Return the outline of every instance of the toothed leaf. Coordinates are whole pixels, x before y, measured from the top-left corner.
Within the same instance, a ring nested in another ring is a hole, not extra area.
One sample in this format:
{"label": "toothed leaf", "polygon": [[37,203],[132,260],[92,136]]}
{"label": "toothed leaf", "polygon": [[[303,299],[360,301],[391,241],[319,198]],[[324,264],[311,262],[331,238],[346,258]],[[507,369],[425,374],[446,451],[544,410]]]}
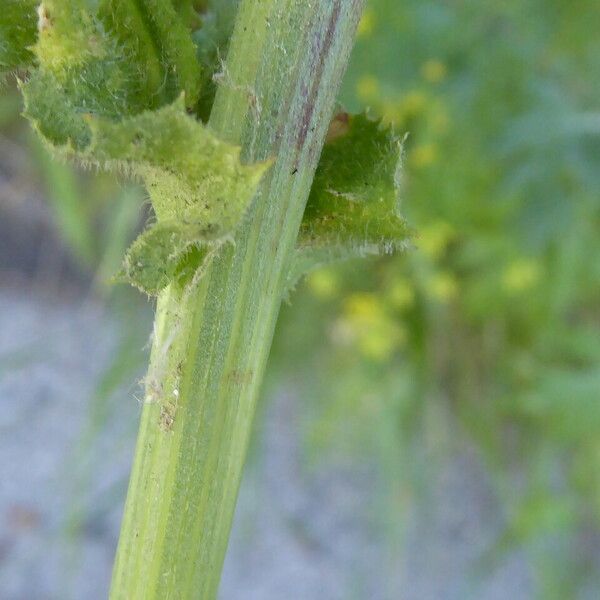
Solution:
{"label": "toothed leaf", "polygon": [[155,108],[173,101],[184,91],[188,106],[193,106],[199,96],[201,71],[196,55],[196,49],[189,32],[169,0],[148,0],[142,3],[131,0],[103,0],[97,10],[92,10],[87,0],[44,0],[38,7],[39,40],[34,49],[42,71],[55,77],[58,86],[64,89],[65,100],[85,110],[111,116],[135,113],[148,108]]}
{"label": "toothed leaf", "polygon": [[28,66],[33,63],[34,55],[29,48],[35,43],[37,32],[37,19],[36,8],[37,2],[33,0],[5,0],[0,10],[0,73],[12,70],[21,67]]}
{"label": "toothed leaf", "polygon": [[82,162],[120,170],[145,182],[159,222],[136,240],[127,256],[122,276],[149,293],[157,293],[181,272],[190,251],[194,258],[187,267],[204,264],[201,248],[206,248],[206,256],[232,234],[247,208],[269,163],[246,166],[240,163],[240,148],[221,141],[187,110],[196,102],[199,90],[199,73],[194,46],[178,11],[192,8],[188,2],[173,3],[169,0],[149,0],[143,3],[132,0],[102,0],[97,11],[91,10],[87,0],[45,0],[39,7],[39,38],[35,48],[39,66],[22,86],[25,102],[25,114],[56,153]]}
{"label": "toothed leaf", "polygon": [[[240,148],[221,141],[203,124],[187,114],[182,97],[173,104],[154,111],[148,111],[116,121],[90,115],[65,114],[58,119],[38,123],[39,128],[49,139],[63,142],[62,151],[68,156],[76,156],[82,161],[120,170],[145,181],[159,223],[142,236],[130,251],[125,273],[126,279],[149,294],[155,294],[168,284],[175,273],[179,258],[193,243],[214,244],[232,234],[247,209],[270,162],[244,165],[239,160]],[[27,111],[30,117],[42,109],[53,113],[53,96],[40,78],[34,78],[27,85]],[[35,112],[29,107],[34,81],[40,95],[33,104]],[[165,251],[169,241],[173,242],[171,260],[166,260]],[[169,228],[161,228],[164,222]]]}
{"label": "toothed leaf", "polygon": [[113,163],[128,171],[143,177],[159,220],[177,220],[181,222],[198,224],[215,234],[226,235],[233,230],[244,213],[271,162],[242,165],[239,158],[240,148],[219,140],[208,127],[186,114],[182,98],[173,104],[156,111],[148,111],[118,122],[92,118],[88,120],[92,133],[92,141],[85,154],[89,159],[109,164]]}
{"label": "toothed leaf", "polygon": [[308,270],[327,263],[359,256],[388,254],[404,249],[410,240],[410,230],[398,212],[402,159],[402,142],[391,129],[382,127],[380,122],[370,119],[366,114],[352,115],[341,113],[332,122],[315,177],[299,234],[298,245],[289,280],[291,285]]}
{"label": "toothed leaf", "polygon": [[146,75],[146,89],[154,99],[153,106],[172,101],[180,91],[184,91],[188,108],[193,107],[197,101],[200,93],[201,69],[196,56],[196,48],[186,24],[193,12],[189,3],[178,2],[176,7],[171,0],[146,0],[142,2],[134,0],[103,0],[100,10],[100,15],[108,30],[143,69],[141,73]]}
{"label": "toothed leaf", "polygon": [[34,50],[39,66],[23,86],[26,105],[26,113],[36,124],[40,131],[52,145],[62,146],[69,143],[76,149],[89,144],[89,132],[83,120],[83,115],[92,114],[114,119],[139,112],[152,105],[153,97],[146,88],[146,66],[135,61],[126,47],[122,46],[116,38],[109,33],[96,14],[91,12],[83,0],[45,0],[39,7],[39,35]]}
{"label": "toothed leaf", "polygon": [[187,276],[186,261],[193,266],[192,274],[206,263],[211,251],[219,245],[219,240],[210,232],[197,225],[184,225],[177,221],[165,221],[153,225],[140,235],[128,250],[123,264],[123,268],[118,278],[131,284],[149,295],[156,295],[165,287],[180,276]]}

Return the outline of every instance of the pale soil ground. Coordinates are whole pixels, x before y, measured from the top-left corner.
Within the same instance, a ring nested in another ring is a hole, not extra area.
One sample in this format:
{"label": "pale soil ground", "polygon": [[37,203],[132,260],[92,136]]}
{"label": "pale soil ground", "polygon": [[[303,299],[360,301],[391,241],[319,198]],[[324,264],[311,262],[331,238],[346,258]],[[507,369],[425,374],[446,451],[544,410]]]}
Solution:
{"label": "pale soil ground", "polygon": [[[136,374],[102,405],[93,401],[94,390],[115,349],[117,328],[107,312],[94,303],[55,295],[50,300],[28,285],[0,285],[0,561],[0,598],[4,600],[105,599],[138,417]],[[497,508],[485,483],[484,473],[466,448],[464,455],[451,458],[440,473],[431,502],[407,512],[403,554],[390,552],[389,533],[382,525],[370,467],[347,460],[329,461],[307,470],[295,425],[303,418],[301,402],[287,391],[268,401],[243,485],[221,592],[221,600],[330,600],[363,599],[386,600],[493,600],[533,598],[531,577],[523,558],[516,553],[475,585],[472,578],[474,561],[493,541],[499,526]]]}
{"label": "pale soil ground", "polygon": [[[106,598],[140,408],[136,400],[146,332],[130,350],[140,356],[140,369],[126,371],[113,393],[101,393],[109,384],[122,330],[114,316],[83,291],[89,283],[68,258],[56,235],[46,206],[23,169],[27,162],[20,147],[0,143],[0,600],[98,600]],[[515,553],[474,582],[476,560],[492,545],[501,526],[500,513],[486,482],[485,473],[467,446],[444,461],[430,484],[428,502],[414,501],[404,515],[403,524],[393,529],[377,488],[374,466],[345,457],[319,461],[308,469],[298,426],[309,418],[305,403],[289,390],[275,392],[264,404],[242,488],[220,596],[222,600],[510,600],[534,599],[532,578],[524,557]],[[150,325],[147,312],[141,321],[149,332]]]}

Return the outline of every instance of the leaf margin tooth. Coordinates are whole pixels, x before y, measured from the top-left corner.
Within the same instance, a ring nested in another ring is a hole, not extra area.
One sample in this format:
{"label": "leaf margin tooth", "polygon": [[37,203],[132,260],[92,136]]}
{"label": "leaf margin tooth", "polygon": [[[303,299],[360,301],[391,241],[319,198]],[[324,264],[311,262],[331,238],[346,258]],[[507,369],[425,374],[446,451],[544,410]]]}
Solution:
{"label": "leaf margin tooth", "polygon": [[382,256],[404,251],[412,247],[413,231],[399,212],[403,181],[404,147],[407,135],[399,136],[391,125],[385,125],[381,118],[373,117],[366,111],[351,115],[340,109],[334,116],[307,204],[294,255],[291,261],[285,288],[292,289],[305,274],[317,268],[350,259],[368,256]]}

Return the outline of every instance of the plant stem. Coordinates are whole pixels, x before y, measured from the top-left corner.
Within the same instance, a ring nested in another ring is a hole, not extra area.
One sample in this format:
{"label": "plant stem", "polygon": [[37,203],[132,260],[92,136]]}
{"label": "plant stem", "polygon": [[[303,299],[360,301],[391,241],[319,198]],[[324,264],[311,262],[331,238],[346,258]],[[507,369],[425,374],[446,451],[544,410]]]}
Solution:
{"label": "plant stem", "polygon": [[275,158],[275,164],[264,182],[247,219],[237,234],[235,244],[225,246],[199,281],[182,288],[172,284],[158,299],[151,363],[146,381],[146,398],[113,576],[111,599],[215,599],[217,592],[256,403],[280,305],[287,270],[340,82],[347,62],[363,0],[242,0],[226,63],[217,79],[219,87],[209,124],[222,138],[241,145],[247,162]]}

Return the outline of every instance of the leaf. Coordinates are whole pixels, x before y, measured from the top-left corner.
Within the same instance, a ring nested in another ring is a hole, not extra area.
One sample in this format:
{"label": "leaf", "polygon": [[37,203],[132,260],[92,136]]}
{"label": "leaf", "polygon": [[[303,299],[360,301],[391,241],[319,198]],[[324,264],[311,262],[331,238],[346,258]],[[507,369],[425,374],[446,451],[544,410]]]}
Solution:
{"label": "leaf", "polygon": [[51,144],[63,145],[69,140],[76,148],[89,142],[82,116],[89,113],[115,119],[139,112],[153,105],[154,97],[146,87],[147,65],[136,62],[127,48],[108,32],[96,14],[90,12],[83,0],[45,0],[39,7],[39,35],[34,50],[39,67],[33,72],[29,81],[23,85],[27,114],[36,122],[41,133],[46,136]]}
{"label": "leaf", "polygon": [[188,107],[192,107],[197,101],[200,91],[201,68],[196,58],[196,48],[191,36],[170,0],[102,0],[97,10],[92,10],[85,0],[44,0],[39,7],[39,40],[34,49],[42,71],[47,75],[52,75],[70,103],[92,112],[116,116],[134,113],[173,102],[184,91]]}
{"label": "leaf", "polygon": [[[90,115],[75,116],[73,122],[68,119],[49,121],[55,125],[59,124],[58,131],[40,128],[50,139],[63,141],[62,152],[67,156],[76,157],[88,163],[119,170],[145,181],[159,223],[141,236],[131,249],[126,260],[125,278],[149,294],[154,294],[167,285],[174,274],[179,258],[194,244],[219,244],[233,233],[244,214],[271,162],[243,165],[240,161],[240,148],[220,140],[204,125],[186,112],[182,96],[175,103],[154,111],[148,111],[117,121]],[[31,79],[26,89],[26,113],[33,119],[31,105],[52,112],[52,95],[43,86],[35,93],[43,95],[31,101],[32,84],[38,79]],[[168,261],[165,253],[167,242],[174,244]]]}
{"label": "leaf", "polygon": [[193,265],[192,274],[205,263],[211,250],[219,246],[220,240],[211,232],[197,225],[182,224],[178,221],[168,221],[155,224],[140,235],[128,250],[123,264],[123,268],[118,278],[131,284],[149,295],[155,295],[179,276],[188,275],[184,267],[185,259],[195,249],[196,254],[191,261]]}
{"label": "leaf", "polygon": [[332,122],[315,177],[300,230],[297,249],[290,271],[289,282],[291,286],[306,272],[318,266],[332,262],[360,256],[388,254],[403,250],[408,246],[411,235],[409,228],[398,212],[402,162],[402,142],[391,129],[381,127],[380,122],[370,119],[366,114],[350,115],[341,112]]}
{"label": "leaf", "polygon": [[196,249],[193,263],[200,267],[212,253],[208,250],[201,257],[198,248],[217,247],[230,237],[247,209],[270,162],[244,166],[240,160],[240,148],[219,140],[210,129],[188,113],[189,104],[197,99],[199,80],[194,46],[171,0],[125,1],[103,0],[97,13],[90,10],[85,0],[46,0],[40,7],[40,34],[35,49],[39,66],[22,86],[25,102],[25,114],[54,151],[62,156],[109,169],[116,169],[144,181],[159,221],[136,241],[127,255],[123,277],[149,293],[157,293],[179,272],[180,262],[192,248]]}
{"label": "leaf", "polygon": [[107,28],[138,63],[145,66],[148,73],[148,89],[158,100],[161,96],[165,102],[173,101],[180,91],[185,91],[186,105],[191,108],[196,104],[200,94],[201,68],[196,56],[196,48],[184,20],[188,21],[193,12],[190,3],[177,2],[176,5],[170,0],[104,0],[100,9],[100,15]]}
{"label": "leaf", "polygon": [[[88,146],[91,140],[91,132],[83,117],[85,113],[85,99],[77,94],[70,96],[65,95],[65,87],[61,87],[58,81],[52,74],[42,70],[36,70],[26,83],[21,83],[21,89],[24,100],[24,116],[29,119],[42,138],[54,152],[72,155]],[[106,111],[98,110],[101,115]]]}
{"label": "leaf", "polygon": [[175,220],[198,225],[216,235],[227,235],[233,230],[243,215],[271,161],[242,166],[239,157],[241,148],[219,140],[210,129],[186,113],[182,97],[173,104],[156,111],[148,111],[118,122],[92,118],[88,119],[92,134],[92,141],[83,156],[109,165],[113,164],[144,179],[159,221]]}
{"label": "leaf", "polygon": [[36,8],[37,2],[33,0],[5,0],[0,11],[0,73],[27,66],[33,63],[34,56],[30,48],[35,42],[37,33],[37,19]]}

